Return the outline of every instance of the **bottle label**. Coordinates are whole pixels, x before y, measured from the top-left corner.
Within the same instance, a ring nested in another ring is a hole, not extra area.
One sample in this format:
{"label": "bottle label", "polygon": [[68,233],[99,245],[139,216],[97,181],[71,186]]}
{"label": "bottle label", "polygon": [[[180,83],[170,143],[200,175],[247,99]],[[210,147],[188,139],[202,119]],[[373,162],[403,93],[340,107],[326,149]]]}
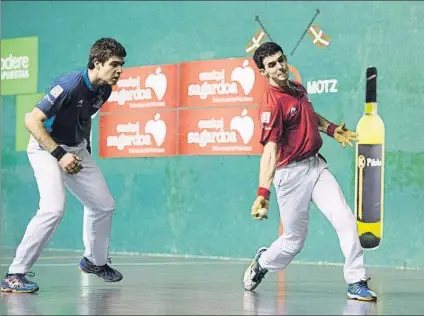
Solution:
{"label": "bottle label", "polygon": [[357,165],[357,216],[357,220],[366,223],[375,223],[381,221],[381,205],[382,197],[381,193],[382,185],[382,174],[383,162],[382,158],[383,152],[382,153],[383,148],[382,144],[375,144],[371,145],[363,144],[358,144]]}

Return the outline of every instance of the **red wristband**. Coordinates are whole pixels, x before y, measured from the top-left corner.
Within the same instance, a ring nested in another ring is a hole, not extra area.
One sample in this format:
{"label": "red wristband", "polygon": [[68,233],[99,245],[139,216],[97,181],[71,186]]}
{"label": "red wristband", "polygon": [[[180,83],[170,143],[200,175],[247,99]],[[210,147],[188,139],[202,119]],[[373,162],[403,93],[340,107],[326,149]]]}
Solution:
{"label": "red wristband", "polygon": [[326,133],[328,136],[333,137],[334,137],[334,132],[335,130],[338,126],[336,124],[332,123],[330,123],[327,128]]}
{"label": "red wristband", "polygon": [[270,191],[268,189],[261,187],[259,187],[257,191],[257,195],[259,196],[263,196],[266,200],[269,200],[270,195]]}

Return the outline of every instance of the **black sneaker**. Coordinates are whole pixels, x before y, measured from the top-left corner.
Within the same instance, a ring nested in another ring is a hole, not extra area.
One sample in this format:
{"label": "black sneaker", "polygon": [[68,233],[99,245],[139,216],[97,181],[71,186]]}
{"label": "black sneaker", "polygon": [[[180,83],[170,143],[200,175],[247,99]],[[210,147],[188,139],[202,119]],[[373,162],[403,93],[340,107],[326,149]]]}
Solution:
{"label": "black sneaker", "polygon": [[123,275],[119,272],[116,270],[112,268],[107,264],[106,264],[102,266],[97,266],[90,262],[87,258],[83,257],[79,264],[79,266],[82,271],[86,273],[91,273],[96,275],[100,278],[107,282],[118,282],[122,280],[123,279]]}

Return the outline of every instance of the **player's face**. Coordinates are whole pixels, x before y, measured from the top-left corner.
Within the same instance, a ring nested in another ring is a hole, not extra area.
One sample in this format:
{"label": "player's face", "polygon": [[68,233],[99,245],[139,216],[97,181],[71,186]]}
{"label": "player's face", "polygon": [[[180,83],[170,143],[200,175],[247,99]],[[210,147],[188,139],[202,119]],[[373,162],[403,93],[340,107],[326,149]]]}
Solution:
{"label": "player's face", "polygon": [[110,85],[115,85],[120,77],[122,73],[122,67],[124,64],[124,59],[121,57],[113,56],[107,60],[104,64],[100,64],[99,67],[98,74],[98,78],[104,82]]}
{"label": "player's face", "polygon": [[275,85],[282,86],[287,84],[289,77],[289,69],[286,56],[281,52],[275,54],[264,58],[263,63],[265,68],[260,71],[262,75],[265,75],[268,79],[270,84]]}

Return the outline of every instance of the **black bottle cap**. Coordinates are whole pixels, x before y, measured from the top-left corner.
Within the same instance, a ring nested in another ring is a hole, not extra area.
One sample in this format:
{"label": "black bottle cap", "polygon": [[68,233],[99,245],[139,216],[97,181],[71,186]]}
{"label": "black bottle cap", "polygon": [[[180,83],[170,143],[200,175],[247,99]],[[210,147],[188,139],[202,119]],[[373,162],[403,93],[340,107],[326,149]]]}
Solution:
{"label": "black bottle cap", "polygon": [[376,103],[377,101],[377,71],[376,67],[368,67],[366,73],[366,103]]}

